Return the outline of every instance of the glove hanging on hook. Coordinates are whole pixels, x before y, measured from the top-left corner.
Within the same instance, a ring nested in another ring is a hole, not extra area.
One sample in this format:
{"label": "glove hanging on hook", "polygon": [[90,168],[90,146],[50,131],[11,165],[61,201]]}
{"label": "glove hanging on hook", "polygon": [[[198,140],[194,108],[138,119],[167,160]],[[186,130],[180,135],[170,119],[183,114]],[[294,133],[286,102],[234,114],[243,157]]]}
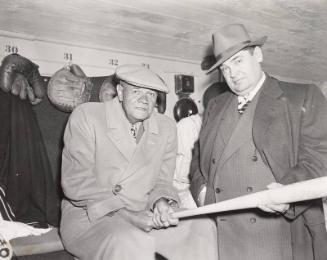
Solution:
{"label": "glove hanging on hook", "polygon": [[[39,66],[34,63],[28,59],[18,54],[10,54],[3,58],[2,63],[0,69],[0,89],[6,92],[11,92],[15,80],[19,79],[20,81],[22,77],[17,75],[22,74],[26,79],[29,85],[32,89],[36,98],[41,99],[45,96],[45,84],[38,70]],[[21,94],[24,96],[24,93]]]}

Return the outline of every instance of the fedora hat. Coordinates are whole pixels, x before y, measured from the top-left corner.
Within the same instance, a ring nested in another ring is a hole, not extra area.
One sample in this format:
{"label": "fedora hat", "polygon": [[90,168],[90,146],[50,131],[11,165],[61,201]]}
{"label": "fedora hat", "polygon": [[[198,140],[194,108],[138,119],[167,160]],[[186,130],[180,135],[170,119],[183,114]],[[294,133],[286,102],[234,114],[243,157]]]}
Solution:
{"label": "fedora hat", "polygon": [[246,47],[253,46],[262,46],[265,42],[267,38],[266,36],[253,41],[250,37],[244,25],[240,24],[231,24],[220,28],[218,31],[214,32],[212,36],[213,42],[213,49],[214,55],[216,59],[216,63],[208,70],[208,73],[212,72],[215,69],[228,59],[238,52]]}

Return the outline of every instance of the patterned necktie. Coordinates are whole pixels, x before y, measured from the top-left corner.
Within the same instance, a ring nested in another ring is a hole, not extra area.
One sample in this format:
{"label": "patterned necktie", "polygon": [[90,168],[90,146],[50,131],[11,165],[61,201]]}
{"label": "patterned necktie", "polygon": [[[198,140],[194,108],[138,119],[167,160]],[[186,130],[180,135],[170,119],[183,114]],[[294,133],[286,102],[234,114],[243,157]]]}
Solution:
{"label": "patterned necktie", "polygon": [[131,130],[130,128],[133,137],[136,139],[136,137],[137,129],[135,124],[132,124],[131,126]]}
{"label": "patterned necktie", "polygon": [[241,115],[243,114],[245,110],[248,106],[250,104],[251,100],[246,100],[248,101],[240,102],[239,101],[238,107],[238,111]]}

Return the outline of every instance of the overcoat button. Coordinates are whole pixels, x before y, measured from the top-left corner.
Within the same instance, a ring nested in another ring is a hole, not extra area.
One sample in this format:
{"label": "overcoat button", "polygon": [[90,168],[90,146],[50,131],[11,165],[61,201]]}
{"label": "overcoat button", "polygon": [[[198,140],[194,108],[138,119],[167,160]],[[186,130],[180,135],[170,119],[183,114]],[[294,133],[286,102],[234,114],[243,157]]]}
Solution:
{"label": "overcoat button", "polygon": [[251,187],[247,187],[247,192],[252,192],[253,190],[253,188]]}
{"label": "overcoat button", "polygon": [[215,158],[214,159],[213,157],[212,162],[214,165],[216,161],[215,162]]}
{"label": "overcoat button", "polygon": [[256,162],[258,159],[257,155],[253,155],[252,157],[252,161]]}
{"label": "overcoat button", "polygon": [[118,184],[114,186],[112,192],[114,192],[112,193],[116,195],[122,190],[122,186]]}
{"label": "overcoat button", "polygon": [[215,191],[216,193],[220,193],[221,191],[221,189],[220,188],[216,188]]}
{"label": "overcoat button", "polygon": [[250,217],[250,222],[253,223],[257,222],[256,221],[256,218],[252,217],[251,219]]}

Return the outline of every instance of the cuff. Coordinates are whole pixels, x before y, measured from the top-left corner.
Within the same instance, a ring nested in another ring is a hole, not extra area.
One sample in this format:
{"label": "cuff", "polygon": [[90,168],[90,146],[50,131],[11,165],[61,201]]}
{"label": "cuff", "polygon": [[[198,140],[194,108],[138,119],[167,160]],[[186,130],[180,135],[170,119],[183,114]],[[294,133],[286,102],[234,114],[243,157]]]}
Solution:
{"label": "cuff", "polygon": [[116,196],[110,198],[109,199],[98,202],[91,203],[87,205],[87,212],[90,222],[92,222],[106,215],[111,212],[116,211],[124,207],[124,205],[122,201]]}

